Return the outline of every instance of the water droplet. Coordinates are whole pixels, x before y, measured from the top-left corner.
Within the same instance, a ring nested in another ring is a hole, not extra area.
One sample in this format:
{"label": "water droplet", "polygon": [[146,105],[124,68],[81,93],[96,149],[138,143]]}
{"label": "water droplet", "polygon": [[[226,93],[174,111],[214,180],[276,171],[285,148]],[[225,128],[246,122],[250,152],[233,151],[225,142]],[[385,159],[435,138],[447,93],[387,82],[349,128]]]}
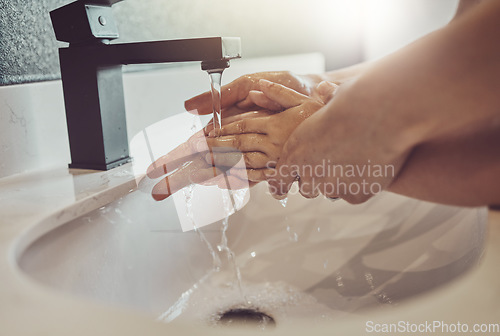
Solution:
{"label": "water droplet", "polygon": [[365,278],[368,284],[372,290],[375,288],[374,283],[374,279],[372,274],[368,272],[366,273],[365,274]]}
{"label": "water droplet", "polygon": [[291,225],[287,225],[287,231],[289,234],[289,240],[293,242],[297,242],[298,240],[298,234],[295,232],[293,232],[290,226]]}
{"label": "water droplet", "polygon": [[344,286],[343,281],[343,279],[341,275],[339,274],[337,274],[336,279],[335,277],[337,284],[338,287],[342,287]]}
{"label": "water droplet", "polygon": [[192,121],[193,119],[192,125],[190,129],[192,133],[195,133],[197,128],[197,123],[196,123],[197,121],[196,116],[193,116],[193,117]]}

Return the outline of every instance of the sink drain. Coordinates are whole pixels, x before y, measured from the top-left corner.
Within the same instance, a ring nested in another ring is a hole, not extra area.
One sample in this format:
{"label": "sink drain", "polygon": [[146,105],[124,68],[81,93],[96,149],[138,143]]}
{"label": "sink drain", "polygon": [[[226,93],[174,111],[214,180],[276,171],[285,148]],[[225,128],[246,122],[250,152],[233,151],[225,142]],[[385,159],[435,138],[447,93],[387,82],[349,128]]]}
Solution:
{"label": "sink drain", "polygon": [[275,321],[272,317],[265,313],[261,312],[256,309],[246,308],[238,308],[234,309],[231,309],[221,314],[218,320],[217,324],[225,326],[255,326],[259,327],[263,329],[270,327],[272,328],[276,325]]}

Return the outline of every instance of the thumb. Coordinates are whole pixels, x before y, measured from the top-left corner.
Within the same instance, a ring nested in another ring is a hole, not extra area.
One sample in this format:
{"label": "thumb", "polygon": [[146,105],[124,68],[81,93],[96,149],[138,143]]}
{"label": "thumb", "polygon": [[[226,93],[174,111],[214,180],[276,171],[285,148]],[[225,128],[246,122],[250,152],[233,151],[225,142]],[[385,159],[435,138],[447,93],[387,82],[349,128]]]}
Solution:
{"label": "thumb", "polygon": [[328,81],[323,81],[318,84],[316,88],[316,92],[318,93],[319,97],[324,104],[326,104],[334,95],[339,86],[338,85]]}

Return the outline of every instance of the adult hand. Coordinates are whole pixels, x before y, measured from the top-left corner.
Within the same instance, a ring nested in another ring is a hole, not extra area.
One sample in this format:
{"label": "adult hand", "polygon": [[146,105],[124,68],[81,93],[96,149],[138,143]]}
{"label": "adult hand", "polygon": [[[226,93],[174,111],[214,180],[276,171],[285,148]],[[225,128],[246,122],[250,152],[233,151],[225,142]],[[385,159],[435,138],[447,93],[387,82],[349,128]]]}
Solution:
{"label": "adult hand", "polygon": [[[246,171],[241,173],[240,177],[246,175],[249,181],[255,183],[266,180],[266,176],[270,174],[280,157],[284,144],[296,127],[325,104],[321,101],[300,93],[282,85],[261,79],[259,83],[261,91],[251,91],[251,96],[254,102],[264,105],[279,107],[281,112],[254,118],[243,118],[238,121],[226,124],[219,130],[212,130],[207,140],[208,146],[215,150],[206,154],[205,159],[207,163],[213,163],[223,170],[234,162],[234,155],[243,155]],[[326,83],[321,86],[324,97],[330,97],[338,87],[334,84]],[[234,148],[237,152],[226,150]]]}
{"label": "adult hand", "polygon": [[[203,183],[219,185],[222,188],[240,189],[248,186],[248,181],[239,179],[236,174],[231,174],[233,170],[231,167],[224,167],[225,171],[222,171],[211,163],[205,162],[205,155],[210,152],[205,137],[214,127],[211,123],[203,129],[193,135],[185,142],[167,154],[158,159],[149,166],[147,170],[147,176],[152,179],[156,179],[165,175],[165,177],[154,186],[152,193],[153,198],[158,201],[163,200],[184,187],[193,183]],[[246,118],[252,118],[267,115],[268,113],[264,111],[258,111],[237,115],[223,120],[223,124],[237,121]],[[234,166],[240,160],[236,157],[230,166]]]}
{"label": "adult hand", "polygon": [[[222,188],[236,189],[250,186],[265,179],[266,171],[275,166],[285,142],[290,134],[300,123],[323,105],[322,101],[314,99],[283,86],[262,79],[259,85],[262,91],[252,91],[251,98],[254,104],[261,107],[267,107],[284,112],[278,113],[264,110],[249,112],[224,118],[222,129],[216,132],[211,123],[203,130],[195,134],[187,141],[166,155],[155,161],[148,169],[147,175],[151,178],[157,178],[168,175],[153,188],[153,197],[157,200],[162,200],[191,183],[197,183],[211,185],[217,185]],[[321,97],[325,99],[332,96],[338,86],[331,83],[324,83],[320,89]],[[240,160],[243,154],[245,167],[235,166]]]}
{"label": "adult hand", "polygon": [[406,129],[402,128],[398,131],[393,131],[385,126],[386,119],[368,109],[358,107],[357,100],[350,96],[351,82],[342,85],[335,96],[328,104],[298,126],[286,143],[275,170],[268,177],[271,193],[277,198],[284,198],[294,182],[298,179],[300,193],[307,198],[316,197],[321,193],[330,198],[340,197],[351,203],[361,203],[387,187],[397,175],[412,147],[405,139],[404,133]]}
{"label": "adult hand", "polygon": [[[226,109],[230,107],[236,107],[238,108],[223,112],[223,118],[238,113],[242,113],[254,110],[262,105],[255,104],[255,96],[249,95],[250,91],[260,90],[259,80],[263,79],[283,85],[307,96],[315,96],[315,89],[322,80],[322,77],[318,75],[297,75],[287,71],[281,71],[277,72],[262,72],[253,74],[245,75],[222,87],[221,96],[221,105],[222,109]],[[211,92],[205,92],[186,101],[185,106],[186,110],[196,114],[203,115],[212,113],[212,101]],[[276,105],[272,104],[271,106],[263,106],[272,110],[277,110]]]}

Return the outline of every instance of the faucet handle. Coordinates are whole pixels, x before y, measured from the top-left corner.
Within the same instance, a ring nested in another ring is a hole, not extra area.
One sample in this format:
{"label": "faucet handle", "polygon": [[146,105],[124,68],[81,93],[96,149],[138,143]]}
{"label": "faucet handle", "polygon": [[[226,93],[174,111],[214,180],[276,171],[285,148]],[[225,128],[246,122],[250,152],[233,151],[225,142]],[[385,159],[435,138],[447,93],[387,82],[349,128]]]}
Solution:
{"label": "faucet handle", "polygon": [[79,0],[54,10],[50,12],[51,19],[57,40],[74,44],[84,44],[100,42],[106,43],[119,37],[118,30],[113,15],[111,5],[122,0]]}

